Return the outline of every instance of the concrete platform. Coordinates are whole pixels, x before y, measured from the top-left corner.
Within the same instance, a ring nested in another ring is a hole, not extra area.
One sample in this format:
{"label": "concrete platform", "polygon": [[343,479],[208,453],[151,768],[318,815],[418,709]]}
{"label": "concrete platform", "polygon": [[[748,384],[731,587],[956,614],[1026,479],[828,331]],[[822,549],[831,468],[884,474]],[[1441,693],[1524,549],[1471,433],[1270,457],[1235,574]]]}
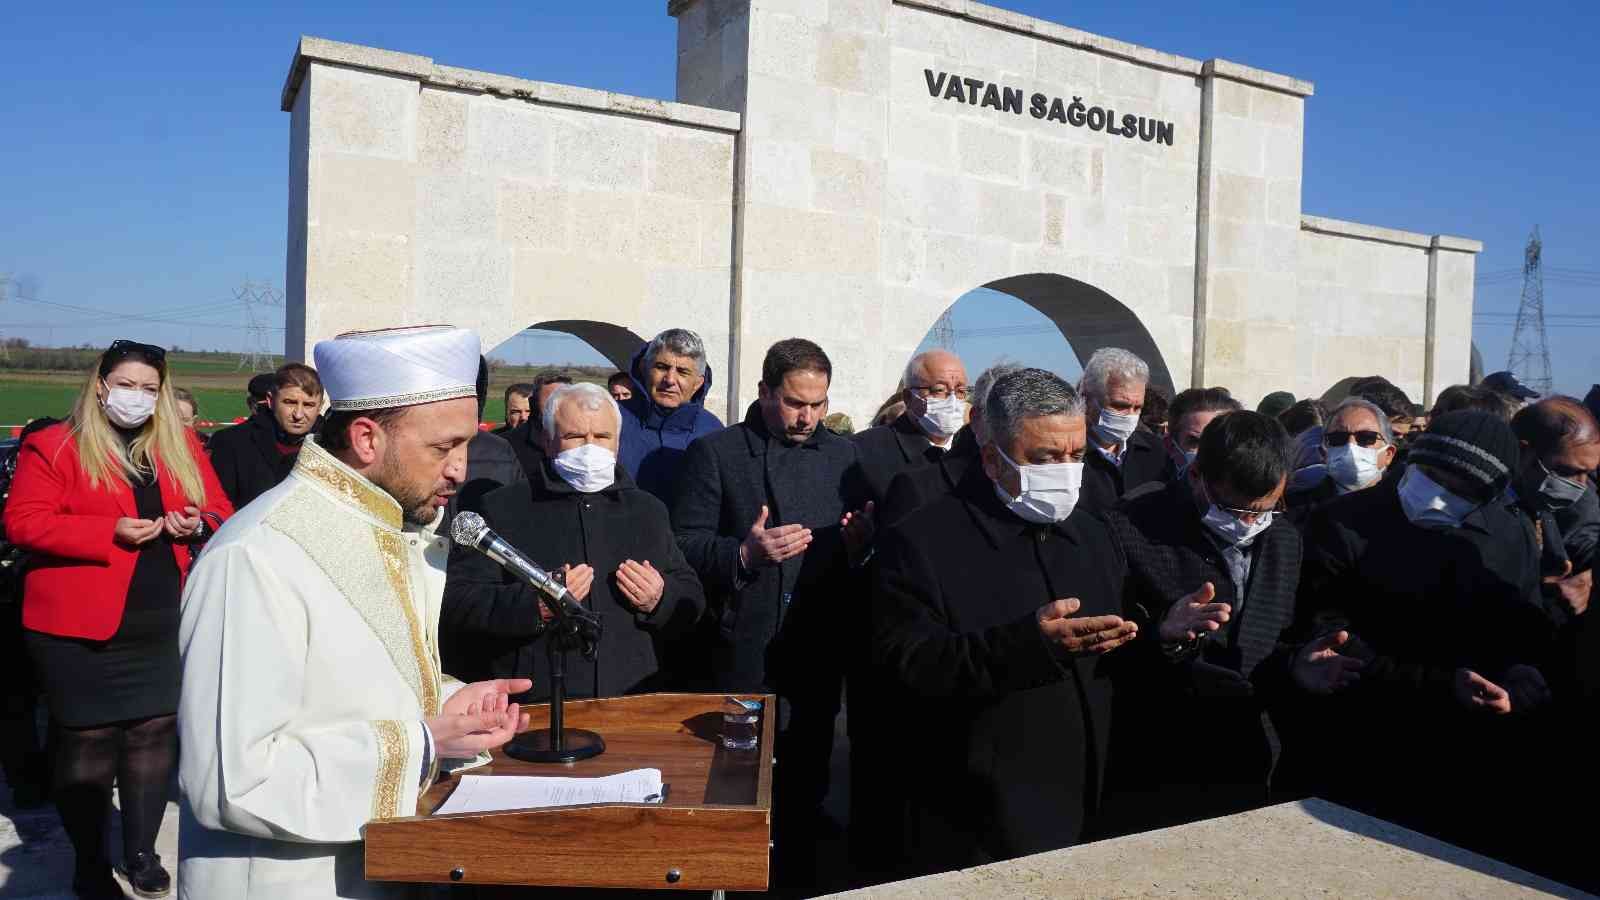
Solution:
{"label": "concrete platform", "polygon": [[890,884],[832,896],[916,900],[940,897],[982,898],[1140,898],[1201,897],[1256,898],[1358,898],[1443,897],[1462,898],[1587,897],[1591,895],[1334,804],[1313,799],[974,868]]}

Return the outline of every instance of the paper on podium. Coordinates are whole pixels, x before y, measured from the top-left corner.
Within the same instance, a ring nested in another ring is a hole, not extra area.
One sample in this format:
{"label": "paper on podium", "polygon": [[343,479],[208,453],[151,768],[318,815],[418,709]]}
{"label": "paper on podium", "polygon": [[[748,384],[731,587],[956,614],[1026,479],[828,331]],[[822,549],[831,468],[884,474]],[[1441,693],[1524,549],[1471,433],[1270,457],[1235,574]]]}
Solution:
{"label": "paper on podium", "polygon": [[436,810],[435,814],[502,811],[534,808],[609,803],[662,803],[665,793],[660,769],[646,768],[600,777],[486,776],[464,775],[445,803]]}

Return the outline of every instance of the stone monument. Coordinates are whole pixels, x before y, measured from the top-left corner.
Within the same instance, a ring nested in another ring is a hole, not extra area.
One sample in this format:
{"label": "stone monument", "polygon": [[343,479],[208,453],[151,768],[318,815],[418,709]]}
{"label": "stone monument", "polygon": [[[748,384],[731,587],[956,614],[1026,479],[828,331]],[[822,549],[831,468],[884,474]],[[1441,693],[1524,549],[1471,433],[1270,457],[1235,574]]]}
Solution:
{"label": "stone monument", "polygon": [[706,339],[717,375],[710,407],[734,420],[754,397],[765,347],[795,334],[817,340],[835,360],[834,408],[862,420],[895,388],[905,363],[935,320],[962,294],[984,285],[1014,295],[1052,319],[1081,359],[1107,344],[1139,351],[1164,386],[1227,385],[1247,404],[1276,388],[1314,397],[1343,376],[1383,374],[1422,402],[1468,375],[1476,241],[1317,218],[1300,208],[1307,82],[1222,60],[1191,60],[965,0],[669,0],[678,28],[676,101],[644,99],[445,66],[430,58],[306,37],[297,49],[281,99],[291,123],[287,354],[302,358],[314,342],[350,328],[442,321],[476,328],[490,347],[533,325],[576,333],[621,366],[641,340],[668,326],[694,327]]}

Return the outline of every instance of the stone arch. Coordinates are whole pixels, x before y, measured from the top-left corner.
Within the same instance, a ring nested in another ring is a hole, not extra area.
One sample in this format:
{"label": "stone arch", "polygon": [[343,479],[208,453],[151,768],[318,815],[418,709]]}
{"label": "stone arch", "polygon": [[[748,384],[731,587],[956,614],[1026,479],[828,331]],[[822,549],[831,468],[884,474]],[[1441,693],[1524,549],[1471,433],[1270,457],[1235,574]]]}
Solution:
{"label": "stone arch", "polygon": [[578,338],[591,346],[619,370],[626,371],[633,355],[646,343],[645,339],[626,327],[603,321],[573,319],[540,321],[527,327],[534,329],[565,333]]}
{"label": "stone arch", "polygon": [[1012,276],[991,281],[981,286],[1016,298],[1043,314],[1061,332],[1081,364],[1085,364],[1095,351],[1105,347],[1121,347],[1134,353],[1146,361],[1150,367],[1152,384],[1172,393],[1175,387],[1168,365],[1154,338],[1135,312],[1106,291],[1068,276],[1047,272]]}

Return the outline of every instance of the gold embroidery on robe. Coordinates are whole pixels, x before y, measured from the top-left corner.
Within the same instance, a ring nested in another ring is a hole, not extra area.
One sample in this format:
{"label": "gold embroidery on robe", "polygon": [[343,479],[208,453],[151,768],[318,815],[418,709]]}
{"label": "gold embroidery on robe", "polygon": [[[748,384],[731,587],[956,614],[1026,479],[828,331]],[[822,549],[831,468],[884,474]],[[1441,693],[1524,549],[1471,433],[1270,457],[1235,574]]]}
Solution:
{"label": "gold embroidery on robe", "polygon": [[379,762],[376,773],[373,795],[372,819],[393,818],[402,815],[413,815],[415,811],[403,812],[399,808],[403,790],[403,782],[408,756],[408,743],[404,723],[390,720],[376,720],[371,723],[375,734],[379,753]]}

